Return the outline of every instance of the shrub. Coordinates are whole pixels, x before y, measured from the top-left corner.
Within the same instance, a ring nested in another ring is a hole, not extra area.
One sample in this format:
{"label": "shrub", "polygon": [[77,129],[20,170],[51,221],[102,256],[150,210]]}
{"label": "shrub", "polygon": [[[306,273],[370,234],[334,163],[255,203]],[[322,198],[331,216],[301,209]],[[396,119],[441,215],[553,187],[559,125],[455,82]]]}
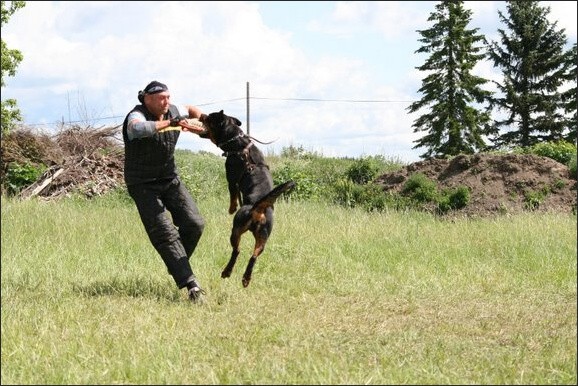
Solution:
{"label": "shrub", "polygon": [[451,191],[449,197],[449,201],[452,209],[459,209],[465,207],[469,203],[470,199],[470,191],[467,187],[463,186],[459,186]]}
{"label": "shrub", "polygon": [[359,185],[348,179],[343,178],[337,181],[334,185],[334,198],[333,202],[340,205],[351,208],[360,207],[370,212],[373,211],[381,211],[392,204],[393,202],[390,197],[386,196],[380,186],[376,184]]}
{"label": "shrub", "polygon": [[361,185],[366,184],[374,179],[380,169],[380,165],[371,157],[363,157],[354,161],[350,166],[347,171],[347,178],[356,183]]}
{"label": "shrub", "polygon": [[206,152],[202,152],[194,153],[189,150],[177,149],[175,153],[175,161],[179,171],[181,181],[186,185],[193,197],[198,197],[207,195],[214,196],[226,191],[227,187],[226,182],[224,164],[224,159],[217,155]]}
{"label": "shrub", "polygon": [[469,203],[470,199],[470,190],[464,186],[460,186],[454,189],[444,191],[440,197],[438,203],[438,210],[443,213],[452,210],[460,209],[464,207]]}
{"label": "shrub", "polygon": [[367,211],[383,211],[390,203],[387,198],[388,198],[384,193],[381,186],[374,184],[367,184],[361,186],[361,192],[360,196],[363,208]]}
{"label": "shrub", "polygon": [[308,151],[301,145],[297,147],[292,145],[283,148],[281,152],[281,157],[299,159],[297,158],[309,159],[322,156],[313,151]]}
{"label": "shrub", "polygon": [[437,184],[422,173],[416,173],[409,176],[402,189],[402,193],[414,199],[419,202],[423,203],[430,202],[436,202],[438,197]]}
{"label": "shrub", "polygon": [[356,189],[358,189],[355,183],[350,180],[341,178],[334,183],[333,188],[334,194],[333,198],[334,203],[347,207],[354,207],[356,204],[356,195],[357,197]]}
{"label": "shrub", "polygon": [[546,195],[545,192],[541,191],[527,191],[524,195],[525,199],[524,200],[526,209],[533,210],[537,209],[543,201]]}
{"label": "shrub", "polygon": [[300,170],[293,164],[286,164],[272,171],[273,182],[275,186],[292,179],[296,183],[296,187],[292,191],[288,193],[288,196],[299,199],[315,199],[319,198],[320,194],[319,186],[316,182],[314,176],[308,174],[306,171]]}
{"label": "shrub", "polygon": [[528,147],[516,150],[516,152],[520,152],[524,154],[533,154],[548,157],[568,166],[572,158],[576,158],[577,149],[575,144],[561,140],[562,141],[548,142],[541,142]]}
{"label": "shrub", "polygon": [[8,194],[14,195],[19,193],[24,188],[32,184],[43,174],[46,169],[46,165],[40,164],[35,166],[31,163],[27,162],[23,164],[16,162],[11,162],[8,167],[4,183],[7,189]]}

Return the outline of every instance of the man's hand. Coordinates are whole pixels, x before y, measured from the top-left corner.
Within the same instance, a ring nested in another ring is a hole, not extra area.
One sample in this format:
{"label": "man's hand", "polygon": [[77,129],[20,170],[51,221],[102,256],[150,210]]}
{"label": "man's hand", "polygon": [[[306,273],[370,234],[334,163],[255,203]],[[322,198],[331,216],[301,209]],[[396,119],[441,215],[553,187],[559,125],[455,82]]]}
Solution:
{"label": "man's hand", "polygon": [[187,118],[184,116],[177,116],[171,119],[170,120],[170,126],[174,127],[179,126],[180,126],[180,122]]}

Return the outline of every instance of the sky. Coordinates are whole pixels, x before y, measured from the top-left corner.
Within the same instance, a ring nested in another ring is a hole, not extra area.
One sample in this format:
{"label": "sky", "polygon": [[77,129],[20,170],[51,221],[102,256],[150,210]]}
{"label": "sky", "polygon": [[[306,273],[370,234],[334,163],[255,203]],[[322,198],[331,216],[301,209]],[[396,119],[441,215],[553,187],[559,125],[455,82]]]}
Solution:
{"label": "sky", "polygon": [[[379,156],[405,163],[419,161],[426,148],[413,149],[416,140],[427,133],[414,133],[412,125],[418,116],[407,112],[408,105],[424,96],[418,92],[425,74],[415,68],[423,65],[428,56],[414,53],[421,47],[419,31],[433,27],[428,18],[438,2],[426,1],[234,1],[179,2],[135,1],[26,1],[26,6],[16,11],[2,28],[2,39],[10,49],[19,49],[24,57],[14,77],[6,77],[1,99],[16,98],[26,125],[55,133],[65,122],[98,128],[121,124],[127,113],[137,104],[137,93],[154,79],[168,85],[173,104],[194,104],[207,113],[221,110],[241,120],[243,129],[259,141],[274,143],[259,146],[265,154],[280,154],[284,148],[291,146],[329,157],[352,157]],[[505,1],[465,1],[465,7],[473,11],[469,29],[476,28],[491,41],[498,41],[497,29],[506,29],[499,19],[498,10],[507,15]],[[549,20],[565,30],[569,47],[577,40],[577,1],[541,1],[541,5],[550,7]],[[222,154],[214,144],[191,133],[182,133],[177,148]],[[474,74],[492,80],[500,80],[499,73],[486,61],[475,66]]]}

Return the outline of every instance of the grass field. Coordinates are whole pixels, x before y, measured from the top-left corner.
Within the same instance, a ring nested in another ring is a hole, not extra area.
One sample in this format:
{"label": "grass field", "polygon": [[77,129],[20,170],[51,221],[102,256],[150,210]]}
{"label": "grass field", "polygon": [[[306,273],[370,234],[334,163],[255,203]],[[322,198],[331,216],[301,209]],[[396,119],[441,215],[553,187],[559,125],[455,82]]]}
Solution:
{"label": "grass field", "polygon": [[204,304],[190,305],[184,292],[176,289],[162,262],[147,239],[133,204],[122,198],[100,198],[90,201],[68,199],[57,202],[2,200],[1,269],[1,384],[576,384],[577,278],[576,215],[528,214],[500,218],[440,220],[428,214],[409,212],[370,213],[314,202],[282,201],[276,205],[275,227],[266,249],[256,265],[250,287],[242,288],[241,277],[252,248],[253,239],[248,233],[242,240],[242,254],[230,279],[219,278],[231,252],[228,244],[231,216],[226,213],[226,196],[197,200],[208,225],[191,263],[207,293]]}

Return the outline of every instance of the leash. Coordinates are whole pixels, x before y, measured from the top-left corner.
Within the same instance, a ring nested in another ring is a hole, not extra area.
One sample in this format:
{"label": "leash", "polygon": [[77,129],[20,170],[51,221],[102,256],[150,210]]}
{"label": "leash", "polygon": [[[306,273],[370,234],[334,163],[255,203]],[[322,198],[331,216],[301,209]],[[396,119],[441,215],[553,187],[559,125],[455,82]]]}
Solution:
{"label": "leash", "polygon": [[246,135],[248,136],[247,137],[259,143],[267,145],[275,142],[277,140],[275,140],[268,142],[263,142],[251,136]]}
{"label": "leash", "polygon": [[261,144],[267,145],[272,143],[276,141],[276,140],[268,142],[264,142],[257,139],[251,136],[241,133],[237,135],[221,143],[220,143],[216,145],[220,148],[228,143],[233,141],[239,138],[241,138],[245,137],[251,140],[251,141],[255,141]]}

